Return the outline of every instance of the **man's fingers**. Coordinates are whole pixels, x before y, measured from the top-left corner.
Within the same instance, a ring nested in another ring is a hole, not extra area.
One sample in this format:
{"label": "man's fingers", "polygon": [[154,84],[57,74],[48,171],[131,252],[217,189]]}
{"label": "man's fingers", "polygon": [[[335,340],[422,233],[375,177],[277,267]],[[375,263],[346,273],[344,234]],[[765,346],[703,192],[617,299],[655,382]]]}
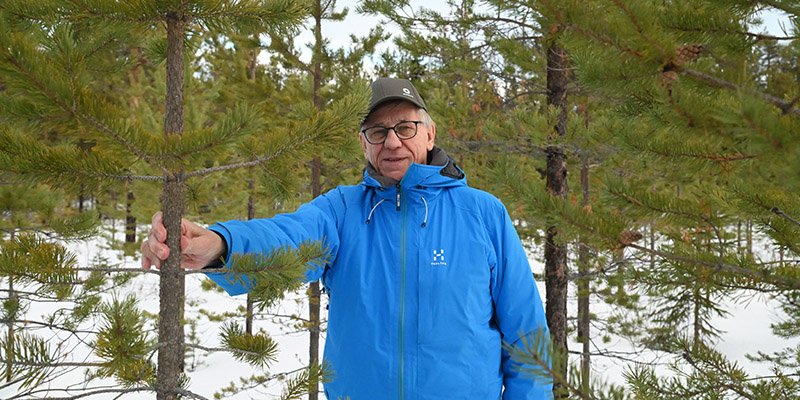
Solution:
{"label": "man's fingers", "polygon": [[181,253],[184,253],[191,254],[193,250],[191,245],[191,241],[185,236],[181,236],[181,240],[180,244],[181,248]]}
{"label": "man's fingers", "polygon": [[152,218],[152,225],[163,224],[162,220],[163,216],[161,215],[163,215],[161,211],[159,211],[155,213]]}
{"label": "man's fingers", "polygon": [[167,234],[166,229],[163,224],[163,217],[162,212],[159,211],[154,214],[152,219],[151,234],[155,240],[162,243],[166,242]]}
{"label": "man's fingers", "polygon": [[152,238],[152,234],[143,242],[142,249],[143,255],[147,256],[154,260],[163,260],[167,258],[169,254],[169,247],[165,244],[157,240]]}

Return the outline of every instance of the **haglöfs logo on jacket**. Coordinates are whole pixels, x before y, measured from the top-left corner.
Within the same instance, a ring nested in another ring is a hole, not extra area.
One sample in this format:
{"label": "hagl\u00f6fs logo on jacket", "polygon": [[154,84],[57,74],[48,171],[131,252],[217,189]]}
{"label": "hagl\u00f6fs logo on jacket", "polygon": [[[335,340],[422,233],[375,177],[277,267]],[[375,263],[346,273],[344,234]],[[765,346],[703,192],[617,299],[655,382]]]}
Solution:
{"label": "hagl\u00f6fs logo on jacket", "polygon": [[444,251],[444,249],[438,249],[440,250],[433,249],[433,260],[431,263],[432,266],[446,266],[447,264],[445,260]]}

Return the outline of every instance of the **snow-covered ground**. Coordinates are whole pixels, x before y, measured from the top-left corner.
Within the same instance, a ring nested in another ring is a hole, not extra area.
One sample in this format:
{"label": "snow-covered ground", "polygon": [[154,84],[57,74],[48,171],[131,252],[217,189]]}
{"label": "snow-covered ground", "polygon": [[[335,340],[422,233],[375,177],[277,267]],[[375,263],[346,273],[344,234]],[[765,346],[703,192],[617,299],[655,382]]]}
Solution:
{"label": "snow-covered ground", "polygon": [[[745,356],[759,350],[768,352],[780,349],[794,343],[773,336],[769,325],[778,322],[782,316],[765,297],[754,297],[747,303],[726,305],[731,317],[718,319],[714,325],[724,331],[717,348],[733,361],[745,367],[750,373],[769,375],[769,366],[748,361]],[[308,333],[295,331],[283,318],[264,314],[256,320],[255,327],[266,331],[280,343],[280,354],[278,361],[269,368],[269,373],[278,377],[268,383],[225,398],[236,399],[268,399],[277,397],[284,386],[280,374],[301,369],[307,361]],[[236,360],[227,353],[208,353],[197,350],[187,361],[188,374],[191,380],[189,387],[191,391],[209,399],[222,388],[242,377],[266,373]],[[199,346],[219,347],[219,323],[211,321],[200,313],[200,309],[215,313],[234,312],[245,304],[245,296],[232,297],[220,292],[203,290],[200,283],[205,279],[202,275],[189,275],[187,279],[187,318],[196,320],[194,330]],[[118,387],[112,380],[94,380],[86,382],[84,368],[73,368],[66,371],[42,389],[71,388],[69,392],[59,391],[39,392],[37,397],[27,396],[22,398],[45,398],[74,396],[87,387],[97,388]],[[69,245],[78,256],[80,265],[85,266],[100,256],[121,267],[138,268],[140,260],[129,257],[121,257],[119,252],[106,249],[99,239]],[[142,308],[154,314],[158,313],[158,277],[152,274],[142,274],[117,291],[116,295],[136,294]],[[61,343],[61,349],[68,349],[72,361],[96,361],[86,344],[61,332],[37,331],[39,335],[48,336],[51,344]],[[626,363],[618,359],[594,357],[592,366],[596,378],[610,383],[624,384],[622,376]],[[287,294],[286,299],[267,314],[307,316],[304,291]],[[599,339],[603,332],[593,332],[594,342],[605,349],[622,352],[636,351],[629,344],[616,337],[606,345]],[[27,312],[27,319],[34,319],[66,304],[33,304]],[[149,393],[132,393],[121,396],[114,394],[94,395],[91,399],[147,399],[156,397]],[[638,352],[625,356],[643,361],[666,363],[669,359],[650,352]],[[601,317],[613,311],[610,307],[600,302],[594,302],[591,309]],[[532,269],[539,274],[544,270],[540,254],[531,254]],[[0,398],[7,399],[17,393],[14,387],[0,389]],[[573,314],[576,306],[573,292],[570,300],[569,311]],[[544,296],[544,283],[539,281],[539,293]],[[187,340],[193,328],[186,326]],[[578,350],[579,344],[569,343],[573,350]],[[91,341],[93,337],[86,335],[84,341]],[[323,313],[327,312],[323,298]]]}

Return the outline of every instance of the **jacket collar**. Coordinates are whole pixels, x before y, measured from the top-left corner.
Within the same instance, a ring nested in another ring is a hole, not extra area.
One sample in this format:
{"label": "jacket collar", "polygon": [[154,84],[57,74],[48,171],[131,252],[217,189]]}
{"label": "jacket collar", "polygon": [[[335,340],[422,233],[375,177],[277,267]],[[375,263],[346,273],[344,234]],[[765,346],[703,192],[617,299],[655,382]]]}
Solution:
{"label": "jacket collar", "polygon": [[385,187],[397,186],[398,182],[404,188],[421,186],[434,187],[445,187],[465,185],[466,181],[464,172],[456,165],[455,161],[451,158],[441,148],[435,147],[428,154],[428,165],[413,163],[411,164],[400,182],[394,179],[381,175],[371,163],[367,162],[367,166],[365,167],[363,180],[364,184],[371,187]]}

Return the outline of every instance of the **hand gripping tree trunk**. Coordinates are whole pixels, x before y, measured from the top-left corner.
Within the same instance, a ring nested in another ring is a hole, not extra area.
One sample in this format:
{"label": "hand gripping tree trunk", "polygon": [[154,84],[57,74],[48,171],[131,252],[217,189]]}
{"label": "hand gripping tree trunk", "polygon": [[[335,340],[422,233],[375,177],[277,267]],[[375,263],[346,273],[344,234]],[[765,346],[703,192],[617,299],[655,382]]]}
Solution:
{"label": "hand gripping tree trunk", "polygon": [[[183,367],[184,353],[184,335],[182,319],[185,290],[185,280],[180,265],[180,249],[181,219],[184,207],[182,191],[183,180],[181,171],[168,171],[161,198],[164,224],[167,231],[167,244],[171,250],[169,256],[161,267],[160,290],[158,369],[157,370],[157,400],[171,400],[179,398],[177,392]],[[164,131],[166,135],[180,135],[183,130],[183,94],[184,78],[183,63],[184,41],[184,16],[180,12],[168,14],[167,19],[167,87]]]}
{"label": "hand gripping tree trunk", "polygon": [[[554,372],[560,376],[554,378],[554,398],[566,398],[566,392],[561,381],[567,379],[567,314],[566,305],[568,281],[567,276],[567,249],[565,244],[558,244],[556,240],[559,230],[556,225],[547,227],[545,247],[546,316],[555,350],[562,355],[563,360],[554,365]],[[547,48],[547,85],[548,91],[547,100],[549,105],[557,107],[559,112],[554,134],[559,138],[566,135],[567,123],[567,90],[568,78],[566,53],[554,43]],[[546,187],[550,194],[565,199],[568,192],[566,154],[560,145],[552,145],[547,147]]]}

